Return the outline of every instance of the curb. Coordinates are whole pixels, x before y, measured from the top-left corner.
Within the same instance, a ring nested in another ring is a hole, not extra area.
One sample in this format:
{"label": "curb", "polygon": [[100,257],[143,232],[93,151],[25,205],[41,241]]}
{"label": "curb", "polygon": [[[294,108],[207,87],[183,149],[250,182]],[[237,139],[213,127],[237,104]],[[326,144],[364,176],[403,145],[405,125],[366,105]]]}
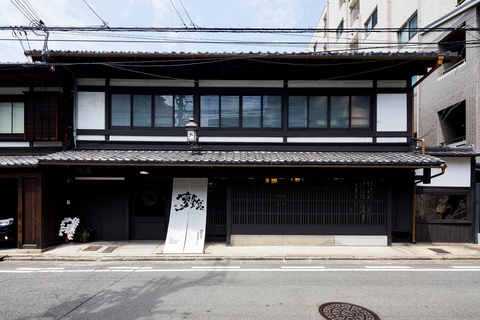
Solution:
{"label": "curb", "polygon": [[136,261],[140,262],[145,261],[174,262],[182,261],[186,262],[205,261],[357,261],[355,260],[386,261],[390,260],[395,261],[430,261],[435,260],[439,261],[450,260],[469,260],[473,261],[480,260],[480,256],[450,256],[446,255],[432,256],[422,256],[406,257],[396,256],[392,257],[364,256],[275,256],[100,256],[83,257],[77,256],[52,256],[30,255],[14,255],[10,256],[5,256],[0,261],[60,261],[83,262],[103,262],[126,261],[132,262]]}

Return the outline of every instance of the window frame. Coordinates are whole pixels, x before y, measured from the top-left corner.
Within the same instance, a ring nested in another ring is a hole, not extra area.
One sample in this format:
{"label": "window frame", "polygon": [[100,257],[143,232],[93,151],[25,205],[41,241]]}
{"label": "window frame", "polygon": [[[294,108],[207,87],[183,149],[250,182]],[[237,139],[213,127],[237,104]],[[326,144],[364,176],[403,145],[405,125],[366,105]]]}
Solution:
{"label": "window frame", "polygon": [[337,41],[340,39],[343,33],[344,29],[344,20],[342,19],[338,26],[336,30],[336,33]]}
{"label": "window frame", "polygon": [[[369,131],[373,130],[373,116],[374,102],[372,94],[362,94],[358,93],[342,94],[338,93],[338,94],[323,95],[307,94],[289,94],[286,101],[287,107],[287,130],[292,131],[362,131]],[[290,96],[307,96],[306,127],[298,127],[290,126]],[[369,97],[369,107],[368,118],[369,122],[368,126],[360,127],[352,126],[352,97],[359,96]],[[327,125],[324,127],[311,127],[310,110],[310,97],[327,97]],[[332,97],[348,97],[348,127],[332,127]]]}
{"label": "window frame", "polygon": [[[398,35],[398,40],[400,49],[402,47],[410,41],[418,32],[416,29],[418,29],[418,15],[416,11],[402,26],[397,33]],[[413,31],[410,29],[413,29],[411,25],[412,21],[416,20],[416,25]],[[404,43],[403,41],[402,43],[402,35],[403,35],[406,34],[407,36]]]}
{"label": "window frame", "polygon": [[[10,125],[10,132],[0,132],[0,137],[24,137],[25,133],[25,102],[23,98],[24,97],[9,96],[5,96],[0,99],[0,103],[10,103],[11,105],[11,117],[12,117]],[[21,103],[23,106],[23,117],[21,121],[23,125],[23,131],[21,132],[13,132],[14,123],[13,118],[14,117],[13,106],[16,103]]]}
{"label": "window frame", "polygon": [[[364,24],[367,35],[374,29],[378,22],[378,7],[375,7],[374,11],[371,14],[367,20]],[[371,23],[371,25],[369,28],[369,24]],[[375,16],[375,20],[374,18]],[[376,23],[373,23],[374,22]]]}
{"label": "window frame", "polygon": [[[265,131],[281,131],[283,128],[283,94],[277,93],[258,93],[254,92],[234,93],[230,93],[225,93],[218,94],[210,93],[205,93],[199,94],[198,115],[199,113],[199,127],[203,130],[216,130],[214,131],[222,130],[233,131],[231,130],[252,131],[260,130]],[[207,126],[209,127],[202,126],[202,105],[201,101],[203,96],[213,96],[218,97],[218,126]],[[222,126],[222,98],[227,96],[238,97],[238,123],[238,127],[230,127]],[[260,97],[260,127],[248,127],[244,126],[244,97]],[[279,117],[280,121],[278,127],[270,127],[265,125],[265,106],[264,102],[265,97],[277,97],[280,99],[279,112]]]}
{"label": "window frame", "polygon": [[[161,91],[153,93],[151,91],[147,92],[130,92],[126,93],[120,92],[110,92],[109,97],[110,98],[108,120],[110,130],[162,130],[173,130],[184,129],[184,125],[189,122],[185,119],[185,124],[179,125],[175,125],[175,118],[176,114],[175,105],[175,96],[190,96],[191,100],[192,110],[188,117],[193,116],[195,111],[195,95],[193,91],[187,92],[168,91],[168,92]],[[113,95],[129,95],[129,125],[113,125]],[[140,126],[134,125],[134,96],[150,96],[150,126]],[[158,96],[171,96],[173,101],[171,117],[172,122],[171,126],[155,126],[156,114],[156,101]]]}

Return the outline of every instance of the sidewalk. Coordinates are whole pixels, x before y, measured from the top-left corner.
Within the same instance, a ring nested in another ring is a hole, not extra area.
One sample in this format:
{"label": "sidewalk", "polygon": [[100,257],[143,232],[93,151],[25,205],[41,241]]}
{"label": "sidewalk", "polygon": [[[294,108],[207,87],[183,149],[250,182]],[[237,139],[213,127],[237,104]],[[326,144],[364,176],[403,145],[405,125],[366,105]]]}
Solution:
{"label": "sidewalk", "polygon": [[218,261],[241,260],[389,260],[480,260],[480,245],[472,244],[443,243],[397,244],[388,247],[380,246],[234,246],[228,246],[224,243],[205,243],[203,254],[163,254],[164,241],[122,241],[112,242],[99,241],[88,243],[67,243],[50,248],[42,253],[30,252],[28,250],[0,248],[0,260],[11,261]]}

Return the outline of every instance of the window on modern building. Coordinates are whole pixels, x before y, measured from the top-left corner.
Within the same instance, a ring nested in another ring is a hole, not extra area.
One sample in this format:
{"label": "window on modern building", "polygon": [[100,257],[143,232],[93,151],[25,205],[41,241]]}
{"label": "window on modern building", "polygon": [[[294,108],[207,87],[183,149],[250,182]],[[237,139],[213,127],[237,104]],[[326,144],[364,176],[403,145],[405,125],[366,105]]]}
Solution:
{"label": "window on modern building", "polygon": [[464,22],[458,30],[453,31],[444,38],[439,42],[439,49],[443,51],[448,51],[456,53],[460,57],[457,59],[448,61],[443,63],[444,74],[454,69],[458,66],[465,62],[467,52],[466,47],[466,34],[467,30],[464,28],[465,24]]}
{"label": "window on modern building", "polygon": [[439,120],[441,132],[441,138],[443,141],[439,144],[444,145],[464,145],[466,138],[466,102],[462,101],[440,111],[438,113]]}
{"label": "window on modern building", "polygon": [[336,32],[336,36],[338,40],[340,38],[343,32],[344,28],[344,20],[342,20],[337,28]]}
{"label": "window on modern building", "polygon": [[418,25],[417,22],[417,13],[415,13],[402,27],[398,33],[398,37],[400,46],[402,46],[406,44],[417,32]]}
{"label": "window on modern building", "polygon": [[429,221],[442,220],[449,220],[466,221],[469,219],[468,214],[468,196],[465,194],[417,194],[415,197],[415,215],[417,219]]}
{"label": "window on modern building", "polygon": [[376,7],[375,9],[368,19],[365,24],[365,29],[368,35],[369,32],[370,33],[373,28],[377,25],[378,17],[378,11]]}
{"label": "window on modern building", "polygon": [[288,119],[288,128],[319,129],[347,129],[370,128],[371,122],[371,101],[370,96],[333,96],[329,97],[325,96],[289,96]]}
{"label": "window on modern building", "polygon": [[357,2],[352,2],[352,4],[350,6],[350,26],[353,26],[356,21],[359,17],[360,9],[360,1],[358,0],[355,1]]}
{"label": "window on modern building", "polygon": [[205,95],[200,97],[200,126],[207,128],[281,128],[281,96],[233,96]]}
{"label": "window on modern building", "polygon": [[24,102],[0,102],[0,134],[24,134]]}
{"label": "window on modern building", "polygon": [[152,127],[182,127],[187,123],[190,116],[193,115],[193,95],[142,95],[120,94],[112,94],[111,101],[111,126],[116,127],[151,128]]}

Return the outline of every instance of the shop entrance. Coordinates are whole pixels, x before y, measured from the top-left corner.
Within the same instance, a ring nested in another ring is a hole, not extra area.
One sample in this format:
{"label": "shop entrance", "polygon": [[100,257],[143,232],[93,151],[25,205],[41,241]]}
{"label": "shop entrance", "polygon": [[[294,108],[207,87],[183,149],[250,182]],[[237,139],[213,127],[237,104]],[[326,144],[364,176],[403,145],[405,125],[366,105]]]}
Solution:
{"label": "shop entrance", "polygon": [[166,237],[168,213],[170,209],[171,194],[172,190],[172,184],[170,180],[150,185],[133,185],[131,188],[131,226],[130,235],[132,240],[164,240]]}

